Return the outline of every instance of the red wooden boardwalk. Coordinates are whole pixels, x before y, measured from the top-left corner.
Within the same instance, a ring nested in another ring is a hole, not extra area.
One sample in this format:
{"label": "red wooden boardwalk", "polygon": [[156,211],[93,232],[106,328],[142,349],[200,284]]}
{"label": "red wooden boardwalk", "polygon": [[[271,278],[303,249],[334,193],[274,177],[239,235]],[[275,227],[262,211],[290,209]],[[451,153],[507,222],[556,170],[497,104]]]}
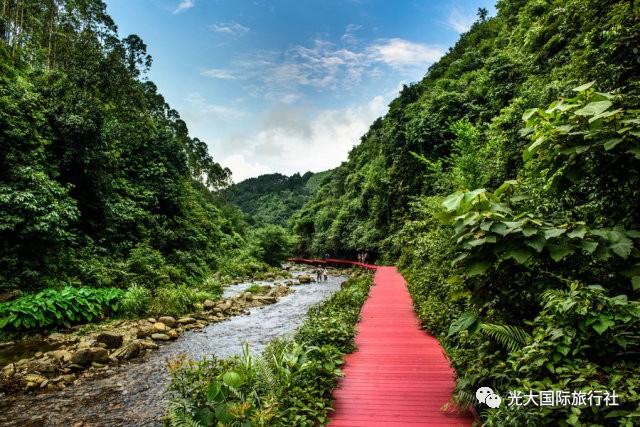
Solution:
{"label": "red wooden boardwalk", "polygon": [[356,339],[358,350],[347,357],[344,369],[345,376],[333,394],[336,399],[330,427],[417,426],[471,426],[474,419],[470,414],[461,414],[441,411],[441,407],[449,401],[454,384],[452,377],[453,372],[438,341],[420,327],[404,280],[394,267],[377,267],[373,285],[369,298],[364,305]]}

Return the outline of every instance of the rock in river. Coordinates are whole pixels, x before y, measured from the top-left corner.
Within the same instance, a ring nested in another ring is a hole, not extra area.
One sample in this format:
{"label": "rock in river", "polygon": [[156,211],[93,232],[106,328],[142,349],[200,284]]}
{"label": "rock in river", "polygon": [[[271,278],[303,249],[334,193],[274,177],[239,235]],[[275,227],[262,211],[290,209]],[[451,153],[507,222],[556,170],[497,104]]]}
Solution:
{"label": "rock in river", "polygon": [[84,348],[77,351],[72,355],[71,362],[78,365],[86,365],[92,362],[105,363],[109,361],[109,355],[107,349],[97,348]]}
{"label": "rock in river", "polygon": [[170,316],[163,316],[158,319],[159,322],[162,323],[171,328],[174,328],[176,325],[176,319]]}
{"label": "rock in river", "polygon": [[143,346],[140,341],[136,340],[114,352],[113,355],[119,360],[127,360],[139,356],[143,348]]}
{"label": "rock in river", "polygon": [[112,332],[103,332],[98,335],[96,339],[98,343],[102,343],[106,345],[107,348],[114,349],[121,347],[123,343],[123,336]]}
{"label": "rock in river", "polygon": [[167,341],[171,339],[170,336],[167,335],[162,333],[155,333],[151,335],[152,340]]}

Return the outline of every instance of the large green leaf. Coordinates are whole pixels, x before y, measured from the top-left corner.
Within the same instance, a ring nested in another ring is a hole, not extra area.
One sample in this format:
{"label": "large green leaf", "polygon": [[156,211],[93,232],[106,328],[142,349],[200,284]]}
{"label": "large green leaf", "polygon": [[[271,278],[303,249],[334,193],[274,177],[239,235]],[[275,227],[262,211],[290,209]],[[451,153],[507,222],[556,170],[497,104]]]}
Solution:
{"label": "large green leaf", "polygon": [[591,102],[584,107],[580,109],[575,111],[574,114],[582,116],[594,116],[602,113],[612,106],[612,102],[608,100],[603,101],[599,101]]}
{"label": "large green leaf", "polygon": [[464,312],[460,317],[451,324],[448,332],[448,336],[452,336],[452,335],[461,331],[469,329],[477,320],[476,315],[472,312]]}
{"label": "large green leaf", "polygon": [[468,277],[484,274],[488,269],[491,265],[491,263],[487,261],[476,261],[467,267],[466,272]]}
{"label": "large green leaf", "polygon": [[233,415],[230,413],[228,404],[220,404],[216,406],[215,411],[215,415],[217,420],[223,423],[229,423],[233,421],[234,419]]}
{"label": "large green leaf", "polygon": [[512,258],[516,260],[520,264],[524,264],[533,256],[533,252],[527,248],[515,248],[505,252],[505,258]]}
{"label": "large green leaf", "polygon": [[552,228],[545,230],[544,236],[545,235],[546,240],[557,237],[565,233],[568,230],[561,228]]}
{"label": "large green leaf", "polygon": [[224,374],[222,379],[224,383],[225,384],[230,387],[236,389],[240,388],[244,383],[244,380],[242,376],[238,373],[234,371],[230,371]]}
{"label": "large green leaf", "polygon": [[464,197],[464,193],[453,193],[455,194],[450,194],[442,203],[442,204],[447,210],[448,211],[455,211],[459,209],[462,201]]}
{"label": "large green leaf", "polygon": [[573,88],[572,90],[576,92],[581,92],[586,90],[590,88],[594,85],[596,81],[595,80],[590,82],[589,82],[577,87]]}
{"label": "large green leaf", "polygon": [[601,335],[610,327],[615,325],[615,321],[607,317],[601,316],[598,320],[597,322],[593,323],[592,327],[597,333]]}
{"label": "large green leaf", "polygon": [[567,256],[572,254],[575,252],[575,248],[569,246],[563,245],[547,245],[550,255],[554,261],[558,262]]}
{"label": "large green leaf", "polygon": [[631,252],[633,248],[633,244],[631,240],[624,238],[610,245],[610,249],[616,254],[624,259],[627,259]]}

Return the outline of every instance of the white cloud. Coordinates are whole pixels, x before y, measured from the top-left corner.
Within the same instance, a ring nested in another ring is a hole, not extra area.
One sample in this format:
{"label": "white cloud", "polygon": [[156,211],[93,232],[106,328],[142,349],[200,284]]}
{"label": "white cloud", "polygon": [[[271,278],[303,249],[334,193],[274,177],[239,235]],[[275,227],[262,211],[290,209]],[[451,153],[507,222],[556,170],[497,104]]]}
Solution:
{"label": "white cloud", "polygon": [[202,95],[198,93],[190,93],[187,97],[187,102],[198,111],[202,115],[214,115],[220,118],[240,118],[247,115],[247,113],[241,110],[222,105],[212,104],[208,103]]}
{"label": "white cloud", "polygon": [[450,11],[448,18],[447,24],[452,28],[459,33],[463,33],[469,30],[476,19],[476,14],[466,14],[462,13],[459,9],[455,8]]}
{"label": "white cloud", "polygon": [[251,29],[238,23],[232,22],[227,23],[217,23],[210,26],[211,29],[218,33],[233,35],[237,35],[241,36],[247,34]]}
{"label": "white cloud", "polygon": [[232,170],[232,178],[235,183],[240,182],[248,178],[275,172],[270,167],[259,163],[260,162],[251,163],[246,160],[243,154],[234,154],[223,159],[220,164]]}
{"label": "white cloud", "polygon": [[385,113],[387,106],[382,96],[377,96],[364,105],[341,109],[320,111],[315,114],[284,106],[279,106],[271,110],[263,120],[261,128],[251,134],[244,134],[245,146],[241,153],[232,155],[220,162],[232,170],[235,182],[274,170],[289,175],[296,172],[321,171],[336,167],[347,158],[348,152],[359,142],[361,137],[368,129],[373,120]]}
{"label": "white cloud", "polygon": [[[311,88],[321,92],[357,89],[364,78],[379,78],[385,75],[387,67],[405,72],[410,71],[414,79],[416,72],[424,73],[427,66],[439,59],[444,53],[441,48],[397,38],[389,39],[381,39],[365,44],[354,38],[343,40],[342,46],[317,38],[310,46],[296,45],[283,52],[275,51],[258,51],[240,59],[233,60],[230,69],[214,69],[206,71],[202,75],[220,79],[236,79],[251,82],[243,88],[254,97],[261,97],[271,101],[282,102],[290,104],[298,101],[301,88]],[[357,30],[358,26],[350,25],[347,29],[347,34]],[[400,74],[398,78],[406,77]]]}
{"label": "white cloud", "polygon": [[180,3],[174,11],[173,13],[176,14],[183,12],[195,6],[194,0],[184,0],[180,2]]}
{"label": "white cloud", "polygon": [[385,63],[390,66],[396,68],[405,66],[424,65],[432,63],[438,60],[444,53],[440,48],[412,42],[397,38],[378,41],[368,49],[372,60]]}
{"label": "white cloud", "polygon": [[201,75],[212,78],[219,79],[226,79],[230,80],[239,78],[239,76],[235,74],[233,70],[225,69],[210,69],[201,73]]}

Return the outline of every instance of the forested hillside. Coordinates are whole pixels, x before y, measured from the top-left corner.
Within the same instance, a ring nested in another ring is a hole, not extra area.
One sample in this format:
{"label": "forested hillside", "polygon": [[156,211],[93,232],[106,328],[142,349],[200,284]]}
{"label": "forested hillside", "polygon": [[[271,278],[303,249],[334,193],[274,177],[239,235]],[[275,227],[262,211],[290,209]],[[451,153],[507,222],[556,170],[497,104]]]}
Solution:
{"label": "forested hillside", "polygon": [[289,218],[314,196],[325,177],[329,175],[330,171],[316,173],[308,172],[302,175],[296,173],[289,177],[278,173],[262,175],[255,178],[251,178],[230,186],[220,193],[231,203],[237,206],[245,214],[245,218],[248,223],[254,225],[264,225],[268,224],[277,225],[285,228],[289,226]]}
{"label": "forested hillside", "polygon": [[215,194],[230,183],[230,171],[214,161],[203,141],[190,137],[185,124],[145,75],[152,62],[144,42],[134,34],[121,39],[101,0],[50,1],[12,0],[2,2],[0,27],[0,289],[16,289],[28,292],[51,286],[76,285],[125,287],[136,284],[152,288],[177,284],[196,284],[217,270],[234,276],[244,260],[250,260],[239,213]]}
{"label": "forested hillside", "polygon": [[[313,199],[294,215],[294,229],[300,237],[300,249],[312,255],[325,252],[351,254],[364,249],[401,266],[424,326],[440,339],[460,377],[455,400],[462,406],[478,404],[474,394],[480,386],[492,387],[503,399],[500,409],[478,406],[486,426],[591,425],[636,425],[639,413],[640,291],[639,210],[640,108],[640,5],[633,1],[542,1],[500,0],[497,16],[490,18],[480,9],[478,21],[439,62],[432,66],[422,81],[404,87],[384,117],[374,122],[342,166],[335,170]],[[575,405],[555,401],[549,405],[523,405],[523,395],[551,390],[559,393],[592,392],[601,396],[616,390],[616,403]]]}

